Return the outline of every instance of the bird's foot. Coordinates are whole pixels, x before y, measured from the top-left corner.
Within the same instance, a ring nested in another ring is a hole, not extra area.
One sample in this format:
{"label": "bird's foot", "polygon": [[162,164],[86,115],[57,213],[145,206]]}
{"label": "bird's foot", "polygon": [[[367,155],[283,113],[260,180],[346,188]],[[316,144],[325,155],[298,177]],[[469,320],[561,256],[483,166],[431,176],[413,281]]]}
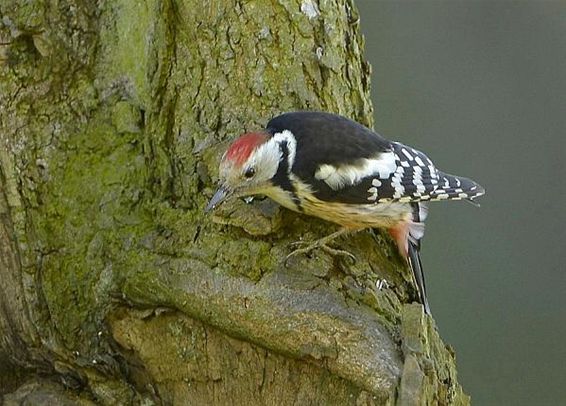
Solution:
{"label": "bird's foot", "polygon": [[313,242],[302,241],[298,241],[291,244],[292,247],[305,246],[304,248],[298,248],[294,250],[289,254],[287,256],[285,260],[286,261],[293,256],[301,254],[306,254],[316,249],[321,249],[326,252],[333,256],[345,256],[349,258],[354,261],[356,261],[356,257],[351,253],[347,251],[333,248],[326,244],[331,241],[337,237],[351,230],[346,229],[341,229],[341,230]]}
{"label": "bird's foot", "polygon": [[[336,256],[344,256],[348,257],[354,261],[356,261],[356,257],[351,253],[347,251],[333,248],[326,244],[316,241],[303,248],[296,249],[286,256],[286,261],[293,256],[303,254],[307,254],[316,249],[321,249],[331,255]],[[300,242],[293,243],[294,246],[301,245],[306,245],[306,242],[298,241]]]}

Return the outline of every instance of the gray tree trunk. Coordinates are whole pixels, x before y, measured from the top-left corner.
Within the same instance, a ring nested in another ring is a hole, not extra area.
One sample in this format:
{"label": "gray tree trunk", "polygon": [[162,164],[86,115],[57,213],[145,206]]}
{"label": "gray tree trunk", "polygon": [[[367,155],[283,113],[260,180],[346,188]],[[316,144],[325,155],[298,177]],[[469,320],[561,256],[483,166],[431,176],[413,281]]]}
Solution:
{"label": "gray tree trunk", "polygon": [[[354,263],[319,252],[282,263],[292,241],[317,238],[334,229],[332,225],[286,211],[267,200],[228,205],[212,217],[202,211],[213,190],[219,156],[227,141],[243,131],[261,128],[272,115],[299,108],[335,111],[370,126],[369,66],[364,60],[358,13],[350,0],[238,0],[40,1],[4,0],[0,6],[0,392],[8,405],[25,400],[33,404],[286,404],[402,404],[469,404],[457,381],[453,353],[442,343],[430,318],[424,316],[420,305],[408,303],[414,291],[408,270],[388,238],[366,232],[340,241],[359,259]],[[375,285],[384,278],[389,284],[381,290]]]}

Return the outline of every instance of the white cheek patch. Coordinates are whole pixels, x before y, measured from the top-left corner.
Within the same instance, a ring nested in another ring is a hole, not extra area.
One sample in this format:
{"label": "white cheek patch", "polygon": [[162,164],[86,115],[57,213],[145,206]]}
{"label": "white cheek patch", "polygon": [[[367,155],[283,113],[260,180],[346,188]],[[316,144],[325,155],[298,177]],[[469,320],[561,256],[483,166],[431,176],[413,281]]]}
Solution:
{"label": "white cheek patch", "polygon": [[256,171],[256,178],[268,179],[274,176],[277,170],[281,156],[281,152],[276,144],[268,141],[260,146],[256,150],[245,163],[242,167],[242,171],[245,171],[247,168],[254,167]]}
{"label": "white cheek patch", "polygon": [[258,147],[255,152],[251,154],[249,159],[242,165],[242,175],[245,170],[250,167],[254,167],[256,170],[255,182],[265,181],[274,177],[278,169],[282,156],[281,143],[285,143],[287,147],[287,161],[289,170],[292,166],[294,162],[296,154],[296,139],[290,130],[284,130],[276,133],[267,141]]}
{"label": "white cheek patch", "polygon": [[327,164],[320,165],[315,174],[316,179],[324,181],[328,186],[334,190],[338,190],[346,187],[353,186],[359,183],[365,178],[373,175],[377,176],[381,179],[387,179],[396,170],[397,166],[395,160],[395,156],[393,152],[385,152],[374,158],[366,158],[358,160],[354,165],[347,165],[335,166]]}

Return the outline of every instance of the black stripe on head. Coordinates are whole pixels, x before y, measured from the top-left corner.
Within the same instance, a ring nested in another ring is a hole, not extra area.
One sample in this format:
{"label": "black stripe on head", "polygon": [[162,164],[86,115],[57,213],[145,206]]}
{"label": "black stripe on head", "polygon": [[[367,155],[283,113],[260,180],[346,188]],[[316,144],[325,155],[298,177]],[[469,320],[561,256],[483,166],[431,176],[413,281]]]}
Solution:
{"label": "black stripe on head", "polygon": [[286,141],[282,141],[278,143],[282,154],[280,159],[278,168],[276,173],[272,179],[272,183],[277,186],[290,193],[293,201],[299,211],[303,211],[300,200],[292,183],[289,177],[289,152],[288,145]]}

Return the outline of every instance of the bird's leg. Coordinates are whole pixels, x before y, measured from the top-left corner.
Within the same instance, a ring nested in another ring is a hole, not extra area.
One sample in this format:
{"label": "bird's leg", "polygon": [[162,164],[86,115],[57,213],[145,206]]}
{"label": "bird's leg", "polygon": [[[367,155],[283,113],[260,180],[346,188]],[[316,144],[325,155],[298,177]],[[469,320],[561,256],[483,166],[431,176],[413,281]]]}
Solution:
{"label": "bird's leg", "polygon": [[350,258],[355,261],[356,259],[354,255],[347,251],[331,248],[327,244],[336,238],[344,234],[357,231],[358,230],[354,230],[346,228],[341,228],[341,229],[327,236],[313,242],[298,241],[291,244],[293,246],[308,245],[304,248],[300,248],[293,251],[287,255],[286,260],[290,259],[289,258],[298,254],[305,254],[310,252],[315,249],[319,248],[327,252],[332,255],[337,256],[346,256]]}

